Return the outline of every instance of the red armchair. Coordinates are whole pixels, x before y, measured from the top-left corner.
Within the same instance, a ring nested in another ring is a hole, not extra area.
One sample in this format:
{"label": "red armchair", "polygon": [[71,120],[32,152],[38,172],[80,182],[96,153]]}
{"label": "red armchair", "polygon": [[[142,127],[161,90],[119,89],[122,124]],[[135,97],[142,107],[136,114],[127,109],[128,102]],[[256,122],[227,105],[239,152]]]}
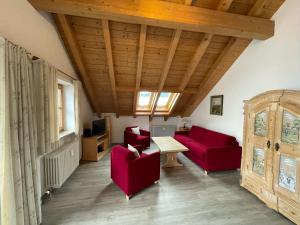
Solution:
{"label": "red armchair", "polygon": [[156,152],[148,155],[143,154],[138,158],[136,158],[133,152],[124,147],[120,145],[117,145],[112,148],[111,157],[111,176],[112,180],[116,183],[125,194],[127,199],[132,195],[151,185],[160,179],[160,153]]}
{"label": "red armchair", "polygon": [[140,129],[140,134],[142,135],[138,135],[132,132],[131,128],[138,127],[136,126],[130,126],[132,127],[127,127],[124,132],[124,143],[126,147],[129,144],[133,146],[140,145],[141,145],[143,150],[149,147],[150,147],[150,132],[145,130]]}

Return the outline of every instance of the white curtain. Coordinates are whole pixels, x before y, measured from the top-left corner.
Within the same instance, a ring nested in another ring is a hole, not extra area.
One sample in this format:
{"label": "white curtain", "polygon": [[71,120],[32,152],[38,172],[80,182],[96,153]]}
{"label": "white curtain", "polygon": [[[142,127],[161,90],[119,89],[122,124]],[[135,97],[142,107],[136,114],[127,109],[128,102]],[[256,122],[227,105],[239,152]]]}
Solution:
{"label": "white curtain", "polygon": [[75,110],[75,134],[78,136],[80,133],[80,108],[79,110],[80,102],[80,95],[82,86],[80,81],[74,81],[74,98],[75,104],[74,102]]}
{"label": "white curtain", "polygon": [[2,224],[1,220],[2,216],[2,208],[3,198],[2,194],[4,189],[4,165],[5,167],[4,160],[4,150],[3,152],[6,143],[5,142],[5,129],[7,122],[5,115],[6,108],[5,93],[6,90],[5,87],[5,41],[4,39],[0,37],[0,225]]}
{"label": "white curtain", "polygon": [[41,220],[39,199],[37,191],[38,187],[36,165],[37,141],[36,116],[33,78],[31,58],[23,48],[16,46],[5,40],[5,65],[0,68],[5,68],[5,72],[0,73],[0,80],[1,100],[0,109],[1,135],[0,142],[2,151],[1,172],[1,221],[2,225],[34,225],[39,224]]}
{"label": "white curtain", "polygon": [[36,88],[35,93],[36,99],[37,121],[38,143],[38,154],[43,155],[57,149],[59,145],[58,129],[57,122],[57,70],[52,66],[43,60],[37,60],[33,62],[33,69],[35,85]]}

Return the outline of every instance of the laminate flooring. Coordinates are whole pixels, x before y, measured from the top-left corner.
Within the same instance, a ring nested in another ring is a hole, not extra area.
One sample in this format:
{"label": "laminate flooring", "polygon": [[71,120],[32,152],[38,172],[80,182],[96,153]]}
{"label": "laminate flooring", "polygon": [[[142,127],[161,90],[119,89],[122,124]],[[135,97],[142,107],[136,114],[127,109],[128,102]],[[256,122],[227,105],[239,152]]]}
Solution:
{"label": "laminate flooring", "polygon": [[128,201],[116,185],[110,180],[110,155],[108,154],[103,160],[80,165],[77,169],[61,188],[56,190],[53,194],[52,200],[45,203],[42,208],[43,218],[43,225],[141,225],[197,224],[206,225],[250,225],[258,224],[275,225],[294,224],[287,219],[271,209],[246,190],[240,187],[239,182],[240,176],[238,171],[214,172],[205,176],[203,170],[183,155],[179,153],[179,160],[185,165],[181,168],[175,168],[161,169],[161,178],[159,184],[155,184],[135,195]]}

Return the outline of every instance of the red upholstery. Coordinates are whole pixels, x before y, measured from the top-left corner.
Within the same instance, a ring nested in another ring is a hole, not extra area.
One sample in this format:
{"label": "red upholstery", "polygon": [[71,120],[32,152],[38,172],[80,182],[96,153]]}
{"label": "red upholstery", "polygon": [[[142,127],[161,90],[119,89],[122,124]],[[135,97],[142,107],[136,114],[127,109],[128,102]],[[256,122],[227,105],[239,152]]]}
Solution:
{"label": "red upholstery", "polygon": [[197,126],[193,126],[189,132],[175,132],[174,138],[181,143],[187,147],[190,151],[184,152],[185,155],[197,164],[207,171],[211,171],[228,170],[240,168],[241,160],[242,149],[234,137]]}
{"label": "red upholstery", "polygon": [[173,137],[181,143],[185,145],[187,142],[191,142],[194,140],[186,135],[178,134],[180,135],[176,134],[175,133],[175,137]]}
{"label": "red upholstery", "polygon": [[138,126],[132,126],[130,127],[126,127],[125,131],[124,132],[124,144],[127,146],[129,144],[133,146],[137,145],[141,145],[142,146],[142,150],[146,149],[146,148],[150,147],[150,132],[145,130],[140,129],[140,134],[142,135],[138,135],[132,132],[131,128],[136,127]]}
{"label": "red upholstery", "polygon": [[209,130],[208,129],[205,133],[203,138],[201,142],[205,145],[211,147],[219,147],[226,146],[237,145],[236,139],[234,137],[230,136],[224,134]]}
{"label": "red upholstery", "polygon": [[196,126],[192,126],[192,127],[189,133],[188,134],[189,137],[193,139],[201,142],[203,139],[205,132],[206,134],[207,129],[200,127]]}
{"label": "red upholstery", "polygon": [[149,186],[160,179],[160,153],[156,152],[149,155],[142,154],[140,158],[135,158],[134,154],[126,148],[120,145],[112,147],[111,158],[111,178],[120,188],[126,195],[130,196]]}

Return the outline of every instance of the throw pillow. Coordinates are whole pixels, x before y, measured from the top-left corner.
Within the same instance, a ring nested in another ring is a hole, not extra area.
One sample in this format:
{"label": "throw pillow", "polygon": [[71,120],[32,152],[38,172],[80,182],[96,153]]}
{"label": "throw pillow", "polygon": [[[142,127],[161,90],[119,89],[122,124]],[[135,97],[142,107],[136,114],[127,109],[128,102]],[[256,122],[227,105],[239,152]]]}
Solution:
{"label": "throw pillow", "polygon": [[137,159],[138,157],[139,159],[140,155],[137,149],[132,146],[133,145],[128,144],[128,150],[132,151]]}
{"label": "throw pillow", "polygon": [[138,127],[133,127],[135,128],[131,128],[133,133],[138,134],[136,135],[140,135],[140,128]]}

